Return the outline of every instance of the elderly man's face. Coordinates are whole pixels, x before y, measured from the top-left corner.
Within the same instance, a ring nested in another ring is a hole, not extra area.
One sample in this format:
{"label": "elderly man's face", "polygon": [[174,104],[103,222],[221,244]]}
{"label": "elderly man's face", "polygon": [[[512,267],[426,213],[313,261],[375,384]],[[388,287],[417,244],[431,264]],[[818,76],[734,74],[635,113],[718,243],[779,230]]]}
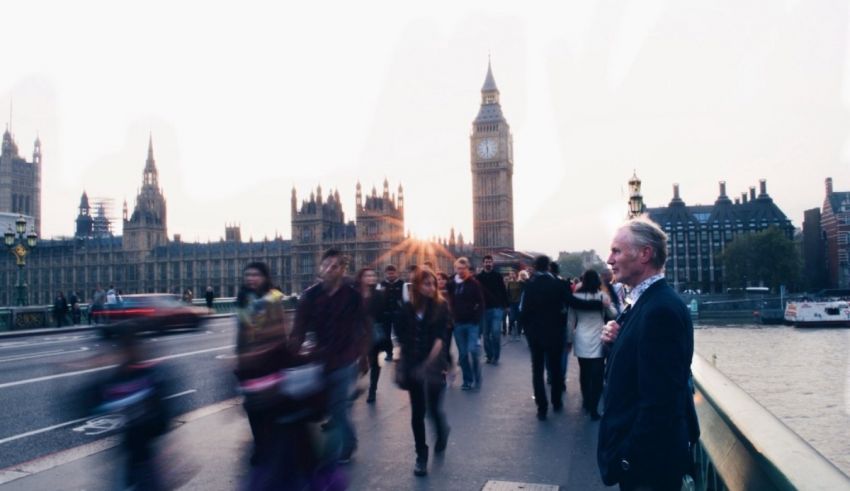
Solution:
{"label": "elderly man's face", "polygon": [[641,261],[641,255],[639,250],[633,244],[631,233],[628,229],[622,228],[617,233],[612,241],[611,248],[611,252],[607,261],[610,266],[616,281],[623,283],[631,287],[636,286],[645,272],[646,268],[646,264]]}

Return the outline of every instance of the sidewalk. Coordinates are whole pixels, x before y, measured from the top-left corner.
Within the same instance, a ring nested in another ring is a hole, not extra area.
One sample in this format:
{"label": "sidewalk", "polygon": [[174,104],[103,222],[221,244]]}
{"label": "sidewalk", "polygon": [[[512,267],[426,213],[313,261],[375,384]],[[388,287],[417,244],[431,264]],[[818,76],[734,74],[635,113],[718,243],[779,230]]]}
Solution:
{"label": "sidewalk", "polygon": [[[480,490],[490,480],[507,481],[560,486],[562,490],[580,489],[584,490],[605,489],[599,478],[595,454],[598,425],[581,412],[577,362],[571,356],[564,413],[551,413],[547,422],[537,422],[531,392],[529,355],[525,342],[504,342],[500,366],[483,365],[483,387],[480,392],[463,392],[455,385],[446,392],[445,408],[452,431],[447,451],[442,459],[431,459],[428,476],[421,479],[412,475],[414,452],[407,393],[393,387],[390,370],[383,371],[376,405],[367,405],[362,397],[354,403],[353,416],[360,440],[358,451],[348,469],[353,490]],[[189,490],[230,490],[238,488],[246,472],[246,456],[250,446],[250,430],[238,401],[227,401],[177,418],[184,422],[170,433],[164,442],[170,466],[170,487]],[[115,447],[14,480],[2,486],[4,490],[82,489],[89,490],[111,490],[120,453]],[[433,434],[428,428],[429,445]]]}

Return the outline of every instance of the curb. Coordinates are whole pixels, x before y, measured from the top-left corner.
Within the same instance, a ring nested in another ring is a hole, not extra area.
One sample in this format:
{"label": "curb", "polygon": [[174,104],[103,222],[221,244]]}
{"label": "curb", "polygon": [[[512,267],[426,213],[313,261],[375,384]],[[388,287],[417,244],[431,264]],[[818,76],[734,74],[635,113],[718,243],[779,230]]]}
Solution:
{"label": "curb", "polygon": [[[54,328],[48,327],[35,329],[6,331],[0,332],[0,339],[22,337],[34,335],[52,335],[72,333],[96,331],[99,327],[98,325],[82,325],[73,327]],[[215,314],[204,316],[205,319],[212,319],[232,317],[235,316],[235,313],[227,313],[223,314]]]}

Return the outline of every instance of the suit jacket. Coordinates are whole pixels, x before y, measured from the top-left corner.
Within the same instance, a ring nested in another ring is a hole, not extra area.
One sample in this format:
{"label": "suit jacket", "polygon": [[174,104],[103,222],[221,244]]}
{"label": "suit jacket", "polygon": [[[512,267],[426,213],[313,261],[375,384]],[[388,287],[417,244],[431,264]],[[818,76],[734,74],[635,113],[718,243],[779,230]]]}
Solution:
{"label": "suit jacket", "polygon": [[597,458],[603,482],[609,486],[625,480],[632,483],[651,484],[671,481],[686,474],[689,464],[689,444],[697,440],[699,433],[692,392],[689,386],[690,369],[693,353],[693,326],[687,307],[665,280],[661,279],[649,287],[630,310],[620,316],[621,331],[609,355],[606,378],[604,414],[600,425]]}
{"label": "suit jacket", "polygon": [[523,292],[520,308],[520,319],[524,326],[528,340],[532,343],[554,343],[559,342],[563,344],[566,333],[565,308],[569,306],[581,309],[592,309],[601,311],[603,303],[597,300],[588,301],[576,298],[572,293],[567,283],[555,278],[549,274],[537,274],[527,283]]}

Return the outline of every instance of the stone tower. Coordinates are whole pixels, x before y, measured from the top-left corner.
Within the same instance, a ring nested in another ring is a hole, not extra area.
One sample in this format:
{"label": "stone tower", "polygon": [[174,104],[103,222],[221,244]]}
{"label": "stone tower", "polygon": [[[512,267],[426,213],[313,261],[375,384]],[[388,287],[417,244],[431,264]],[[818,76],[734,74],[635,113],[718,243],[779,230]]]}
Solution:
{"label": "stone tower", "polygon": [[32,161],[28,162],[19,155],[18,147],[11,132],[7,127],[2,138],[2,148],[0,148],[0,212],[20,214],[33,217],[37,234],[41,235],[41,163],[42,159],[40,138],[35,139]]}
{"label": "stone tower", "polygon": [[500,94],[495,82],[489,61],[484,85],[481,90],[481,104],[479,112],[472,125],[472,133],[470,137],[471,166],[473,190],[473,211],[474,249],[477,256],[502,250],[514,250],[513,195],[513,143],[509,125],[503,115],[499,99]]}
{"label": "stone tower", "polygon": [[143,184],[136,199],[136,203],[132,214],[129,219],[124,221],[123,228],[123,246],[125,250],[134,251],[148,251],[159,245],[165,245],[167,241],[166,202],[158,182],[158,172],[155,165],[151,138],[149,142],[148,153],[145,167],[143,173]]}
{"label": "stone tower", "polygon": [[80,239],[93,237],[93,221],[89,199],[86,192],[84,191],[81,198],[78,215],[76,222],[75,238],[80,238]]}
{"label": "stone tower", "polygon": [[398,186],[398,194],[391,196],[389,190],[389,183],[385,179],[382,195],[377,194],[377,190],[373,188],[371,195],[363,196],[361,185],[358,181],[356,188],[356,254],[354,258],[356,267],[372,267],[381,271],[389,264],[400,265],[400,252],[397,247],[404,241],[404,220],[403,189],[401,185]]}

